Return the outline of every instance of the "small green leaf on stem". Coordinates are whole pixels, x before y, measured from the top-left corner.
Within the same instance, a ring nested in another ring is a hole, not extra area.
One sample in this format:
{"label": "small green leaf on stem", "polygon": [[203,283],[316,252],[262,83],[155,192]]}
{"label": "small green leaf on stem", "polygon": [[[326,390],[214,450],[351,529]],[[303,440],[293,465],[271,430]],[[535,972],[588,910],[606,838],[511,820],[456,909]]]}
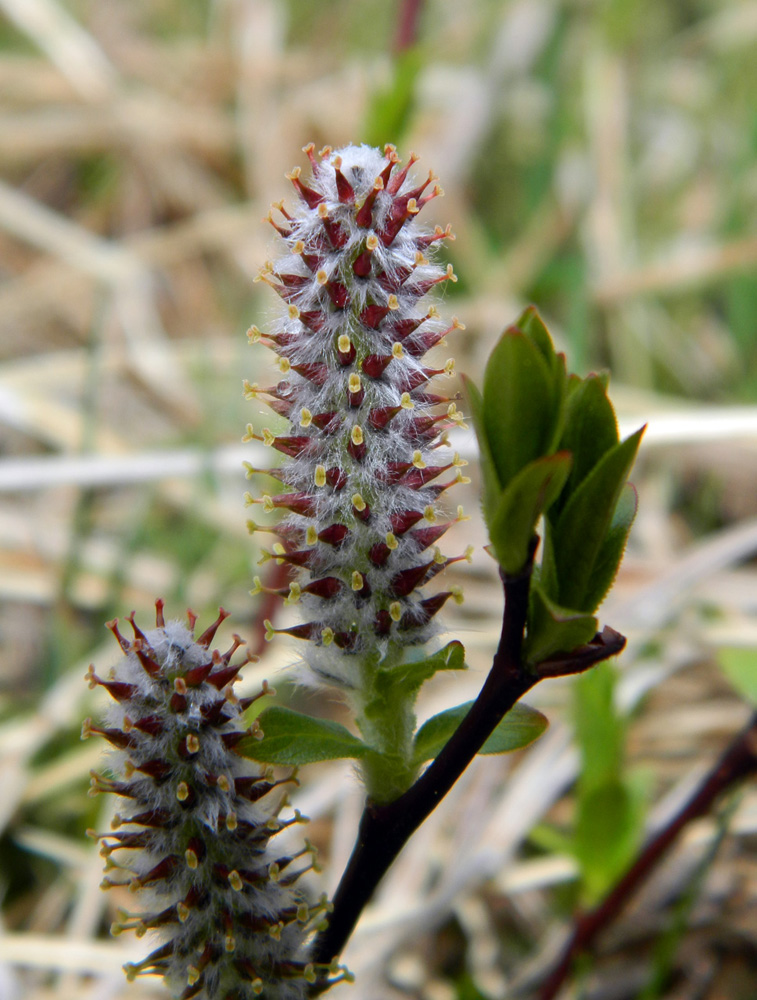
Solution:
{"label": "small green leaf on stem", "polygon": [[464,646],[458,641],[453,641],[430,656],[422,659],[406,662],[387,668],[376,670],[373,680],[373,688],[377,697],[384,699],[390,696],[401,695],[403,699],[413,701],[422,684],[440,671],[466,669]]}
{"label": "small green leaf on stem", "polygon": [[[599,602],[593,577],[600,562],[604,563],[603,570],[605,580],[613,578],[617,564],[609,571],[603,546],[611,534],[617,505],[636,455],[644,427],[606,452],[572,495],[556,521],[550,524],[551,547],[549,551],[554,565],[549,567],[549,576],[557,581],[557,594],[549,594],[562,606],[592,613]],[[629,504],[625,501],[620,515],[622,521]]]}
{"label": "small green leaf on stem", "polygon": [[235,749],[239,755],[267,763],[289,766],[298,766],[321,761],[344,758],[360,759],[372,754],[373,750],[339,723],[310,717],[280,706],[273,706],[263,711],[258,720],[263,733],[262,739],[254,736],[245,737]]}
{"label": "small green leaf on stem", "polygon": [[562,507],[602,457],[619,442],[616,417],[606,391],[606,386],[601,376],[591,375],[580,381],[575,375],[571,377],[567,399],[565,423],[559,445],[561,449],[571,452],[573,456],[573,465],[567,486],[553,512],[554,517],[561,512]]}
{"label": "small green leaf on stem", "polygon": [[567,654],[591,640],[597,631],[598,623],[596,618],[592,615],[560,607],[547,597],[538,581],[534,581],[531,587],[525,651],[526,660],[532,666],[561,654]]}
{"label": "small green leaf on stem", "polygon": [[[522,703],[517,703],[503,718],[481,748],[479,754],[497,754],[514,751],[529,745],[542,735],[548,724],[547,718],[540,712]],[[467,714],[473,703],[468,702],[440,713],[428,720],[417,732],[414,743],[414,761],[417,766],[437,756]]]}
{"label": "small green leaf on stem", "polygon": [[518,328],[509,326],[496,345],[488,362],[484,378],[483,413],[485,431],[500,483],[504,488],[526,464],[553,451],[556,427],[562,402],[561,388],[539,346]]}

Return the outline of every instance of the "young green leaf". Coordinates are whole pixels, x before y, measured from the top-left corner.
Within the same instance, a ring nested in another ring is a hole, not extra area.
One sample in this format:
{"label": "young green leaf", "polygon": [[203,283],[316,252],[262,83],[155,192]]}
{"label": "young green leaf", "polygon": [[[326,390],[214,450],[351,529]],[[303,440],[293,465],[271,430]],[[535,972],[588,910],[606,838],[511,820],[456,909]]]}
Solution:
{"label": "young green leaf", "polygon": [[501,484],[505,487],[519,470],[530,462],[550,452],[560,403],[559,392],[549,365],[538,346],[517,328],[510,327],[503,334],[491,355],[485,373],[483,399],[484,426],[490,450]]}
{"label": "young green leaf", "polygon": [[554,525],[551,534],[552,553],[558,588],[557,601],[562,606],[591,613],[596,609],[596,603],[591,603],[596,592],[592,582],[602,548],[609,534],[620,495],[634,461],[644,427],[606,452],[573,494]]}
{"label": "young green leaf", "polygon": [[622,489],[614,511],[612,520],[595,562],[594,569],[586,595],[586,606],[595,608],[599,606],[615,580],[636,514],[638,505],[638,497],[634,485],[627,481]]}
{"label": "young green leaf", "polygon": [[528,663],[534,665],[554,657],[560,653],[568,653],[591,640],[597,631],[598,623],[596,618],[592,615],[559,607],[547,597],[538,581],[534,581],[531,587],[525,646],[525,655]]}
{"label": "young green leaf", "polygon": [[569,475],[572,460],[569,452],[561,452],[534,460],[518,472],[504,490],[489,521],[490,540],[502,569],[507,573],[515,574],[522,569],[528,557],[530,543],[539,518],[557,498]]}
{"label": "young green leaf", "polygon": [[244,738],[234,749],[239,755],[267,763],[289,766],[298,766],[331,759],[350,758],[361,759],[375,752],[370,747],[338,723],[310,717],[280,706],[274,706],[264,710],[258,718],[263,734],[262,738],[251,736]]}
{"label": "young green leaf", "polygon": [[422,684],[440,671],[466,669],[464,646],[458,641],[453,641],[427,658],[407,662],[385,669],[379,668],[374,675],[373,684],[376,695],[381,698],[385,698],[390,694],[400,694],[403,698],[413,701]]}
{"label": "young green leaf", "polygon": [[556,435],[552,445],[556,448],[562,421],[562,413],[568,386],[565,354],[556,352],[550,334],[535,306],[527,307],[514,325],[530,338],[540,350],[551,371],[555,393],[556,412],[559,417],[555,424]]}
{"label": "young green leaf", "polygon": [[551,337],[535,305],[529,305],[515,322],[514,326],[528,336],[539,348],[546,361],[552,367],[557,357]]}
{"label": "young green leaf", "polygon": [[475,385],[467,376],[463,375],[462,379],[467,403],[470,411],[479,446],[479,464],[482,481],[482,501],[483,511],[488,524],[489,512],[494,512],[502,490],[502,487],[489,444],[484,419],[484,402],[481,394]]}
{"label": "young green leaf", "polygon": [[618,429],[614,411],[601,378],[594,374],[576,384],[568,396],[565,421],[559,447],[572,453],[573,465],[567,486],[552,512],[553,520],[558,515],[572,494],[601,458],[618,443]]}
{"label": "young green leaf", "polygon": [[[517,703],[504,717],[482,747],[479,754],[496,754],[508,752],[527,746],[541,736],[548,724],[546,717],[540,712],[522,703]],[[473,703],[467,702],[438,714],[427,721],[417,732],[414,743],[414,763],[418,765],[437,756],[467,714]]]}

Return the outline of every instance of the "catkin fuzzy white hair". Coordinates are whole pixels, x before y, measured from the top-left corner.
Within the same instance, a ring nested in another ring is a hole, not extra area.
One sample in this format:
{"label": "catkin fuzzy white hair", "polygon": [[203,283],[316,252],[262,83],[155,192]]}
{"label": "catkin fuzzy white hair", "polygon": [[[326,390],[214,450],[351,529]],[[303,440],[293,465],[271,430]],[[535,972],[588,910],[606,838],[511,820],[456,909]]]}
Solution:
{"label": "catkin fuzzy white hair", "polygon": [[282,799],[272,774],[240,755],[244,741],[257,735],[240,724],[243,711],[257,698],[236,699],[231,685],[246,659],[234,665],[230,660],[242,641],[237,638],[225,655],[208,649],[225,612],[198,638],[193,637],[195,618],[190,612],[188,624],[163,621],[163,604],[158,601],[155,629],[143,634],[130,616],[135,636],[131,642],[121,635],[115,621],[109,624],[125,655],[104,681],[90,667],[89,684],[106,688],[115,702],[102,729],[86,720],[82,736],[101,735],[114,747],[109,764],[113,777],[93,774],[93,792],[111,792],[123,797],[124,806],[113,822],[115,832],[102,838],[107,873],[103,887],[125,886],[151,899],[154,910],[123,915],[114,930],[158,931],[163,941],[144,961],[127,967],[127,975],[160,974],[180,999],[241,1000],[262,996],[269,1000],[301,1000],[309,982],[326,972],[308,965],[304,954],[307,934],[327,904],[307,905],[295,886],[299,875],[311,865],[309,844],[293,855],[278,855],[270,842],[276,833],[302,818],[279,819]]}
{"label": "catkin fuzzy white hair", "polygon": [[282,436],[248,427],[248,434],[288,456],[281,468],[270,470],[247,469],[250,476],[267,470],[285,485],[285,493],[246,498],[270,511],[279,508],[289,513],[278,529],[283,541],[268,555],[297,568],[297,580],[280,594],[303,605],[303,624],[282,631],[310,642],[305,658],[319,679],[348,688],[356,687],[360,664],[426,641],[435,630],[432,619],[455,590],[425,596],[419,591],[450,563],[434,545],[453,522],[440,520],[440,498],[448,488],[463,479],[457,454],[440,461],[436,450],[445,443],[445,430],[463,419],[453,399],[427,391],[430,380],[453,373],[452,359],[439,370],[423,365],[423,355],[462,324],[444,325],[434,307],[419,304],[434,286],[455,278],[450,265],[444,271],[431,260],[436,244],[451,235],[448,229],[423,230],[415,219],[426,202],[442,193],[433,176],[418,185],[408,176],[414,156],[403,168],[393,147],[350,146],[336,151],[326,148],[318,157],[306,146],[313,177],[303,184],[298,167],[290,176],[300,200],[291,214],[278,203],[279,221],[269,216],[287,248],[284,256],[264,267],[260,275],[284,300],[288,309],[267,333],[251,327],[249,337],[275,350],[284,379],[266,390],[246,383],[248,397],[262,396],[291,426]]}

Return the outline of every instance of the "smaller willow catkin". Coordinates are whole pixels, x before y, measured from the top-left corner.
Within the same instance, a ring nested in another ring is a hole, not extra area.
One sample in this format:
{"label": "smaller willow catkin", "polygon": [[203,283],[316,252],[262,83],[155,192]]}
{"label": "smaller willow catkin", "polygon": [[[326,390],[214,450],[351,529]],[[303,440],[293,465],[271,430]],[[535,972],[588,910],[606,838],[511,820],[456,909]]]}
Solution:
{"label": "smaller willow catkin", "polygon": [[115,832],[102,837],[107,874],[102,887],[128,886],[132,891],[151,895],[154,909],[122,914],[112,930],[160,931],[162,942],[145,960],[126,967],[127,975],[160,974],[180,999],[239,1000],[261,996],[275,1000],[297,1000],[305,995],[307,984],[328,971],[308,964],[305,957],[305,939],[328,907],[324,900],[310,907],[295,887],[299,876],[313,865],[312,849],[306,841],[303,850],[284,856],[274,851],[269,842],[278,832],[303,819],[298,813],[286,821],[279,818],[284,799],[274,789],[286,782],[235,752],[244,739],[257,736],[255,723],[249,730],[242,725],[243,712],[258,698],[271,692],[266,686],[254,697],[237,699],[231,685],[250,657],[234,664],[231,657],[243,643],[237,635],[226,654],[208,650],[226,611],[198,638],[194,637],[195,616],[189,611],[187,624],[164,621],[162,600],[156,603],[156,629],[143,633],[129,615],[135,639],[125,639],[115,621],[108,624],[125,656],[105,680],[89,670],[90,687],[103,686],[115,701],[102,728],[85,721],[82,736],[101,735],[113,746],[109,763],[113,778],[93,773],[92,793],[111,792],[124,798],[123,810],[112,821]]}
{"label": "smaller willow catkin", "polygon": [[[283,542],[266,555],[293,566],[297,578],[281,595],[301,605],[303,623],[280,631],[309,642],[303,657],[318,680],[354,692],[363,687],[365,665],[401,660],[405,646],[424,644],[435,632],[433,619],[448,598],[462,599],[456,588],[425,594],[422,589],[452,562],[435,546],[450,526],[464,516],[460,507],[456,519],[444,519],[441,499],[447,489],[465,480],[459,455],[437,451],[446,444],[446,430],[463,422],[454,398],[429,390],[430,382],[454,372],[451,358],[439,369],[424,363],[424,354],[464,326],[456,320],[442,322],[434,306],[420,304],[428,292],[444,282],[457,280],[450,264],[444,270],[432,261],[437,244],[452,237],[449,229],[426,230],[415,221],[424,204],[443,193],[432,175],[418,185],[411,177],[414,156],[402,167],[394,147],[348,146],[335,151],[327,147],[316,158],[312,144],[306,147],[313,176],[304,184],[298,167],[289,175],[300,202],[289,213],[280,202],[269,220],[282,238],[284,254],[263,268],[260,277],[282,297],[287,309],[266,333],[252,326],[249,339],[269,346],[277,355],[283,380],[267,389],[246,383],[247,397],[260,397],[290,425],[281,435],[248,426],[247,439],[256,439],[287,457],[280,468],[259,470],[247,464],[250,477],[265,472],[285,484],[285,493],[247,496],[247,503],[288,512],[277,529]],[[257,580],[255,592],[267,589]]]}

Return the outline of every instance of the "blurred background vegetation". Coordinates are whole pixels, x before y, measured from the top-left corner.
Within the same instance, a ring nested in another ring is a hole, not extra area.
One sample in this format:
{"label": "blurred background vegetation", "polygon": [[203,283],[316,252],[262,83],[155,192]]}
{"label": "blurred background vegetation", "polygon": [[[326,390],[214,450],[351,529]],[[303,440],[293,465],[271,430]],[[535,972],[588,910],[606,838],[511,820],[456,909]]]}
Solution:
{"label": "blurred background vegetation", "polygon": [[[90,660],[105,669],[116,652],[101,623],[135,608],[144,626],[159,595],[177,615],[189,604],[206,619],[223,603],[233,623],[262,652],[261,621],[276,610],[247,596],[261,551],[245,525],[242,431],[259,410],[241,397],[242,377],[265,384],[277,378],[263,347],[248,347],[244,330],[274,314],[274,296],[253,278],[276,249],[273,231],[262,222],[271,201],[292,195],[283,173],[304,160],[303,144],[393,143],[439,174],[447,196],[424,209],[427,223],[451,224],[458,239],[445,251],[459,277],[439,308],[467,324],[450,349],[475,380],[500,330],[535,301],[575,371],[608,368],[624,431],[650,422],[636,477],[642,506],[623,573],[602,618],[631,637],[617,673],[583,685],[552,682],[530,699],[551,714],[551,732],[532,749],[512,759],[477,761],[443,809],[412,842],[346,956],[359,979],[352,996],[474,1000],[535,996],[539,977],[555,956],[576,902],[597,899],[746,719],[757,661],[757,517],[757,4],[752,0],[385,0],[0,0],[0,986],[1,1000],[163,996],[155,982],[124,985],[119,965],[145,943],[107,940],[107,929],[121,900],[98,892],[101,860],[83,831],[107,826],[108,814],[85,791],[100,748],[78,740],[82,715],[101,710],[81,679]],[[578,978],[586,997],[748,1000],[757,994],[757,796],[751,787],[715,818],[698,824]],[[446,622],[469,646],[470,679],[437,685],[427,713],[476,693],[498,634],[499,590],[486,554],[473,484],[466,499],[472,517],[451,544],[478,544],[473,566],[459,576],[469,598]],[[334,765],[305,772],[300,797],[327,867],[321,887],[333,888],[353,838],[360,794],[346,769]],[[597,753],[626,799],[591,825]],[[274,642],[247,682],[252,686],[296,658],[296,649]],[[591,848],[593,835],[620,846],[615,857]],[[320,712],[340,710],[297,694]],[[474,458],[470,436],[459,447]]]}

